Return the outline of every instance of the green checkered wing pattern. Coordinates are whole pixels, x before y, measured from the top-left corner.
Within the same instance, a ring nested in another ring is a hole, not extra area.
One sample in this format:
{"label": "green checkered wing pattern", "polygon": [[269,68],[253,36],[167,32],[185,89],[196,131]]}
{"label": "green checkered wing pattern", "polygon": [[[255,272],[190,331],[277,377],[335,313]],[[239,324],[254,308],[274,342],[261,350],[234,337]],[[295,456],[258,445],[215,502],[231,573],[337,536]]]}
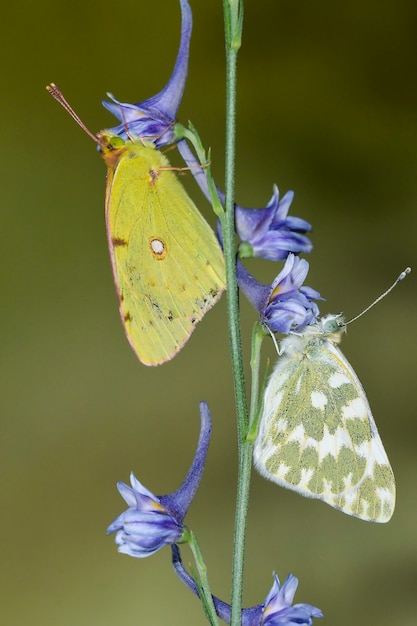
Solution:
{"label": "green checkered wing pattern", "polygon": [[294,490],[305,496],[320,499],[345,513],[368,521],[387,522],[392,516],[395,504],[395,483],[393,473],[374,421],[363,387],[352,368],[337,346],[343,329],[337,332],[326,331],[328,324],[339,316],[329,316],[312,326],[308,326],[302,335],[289,335],[281,344],[282,354],[266,388],[263,411],[254,450],[254,463],[259,472],[265,477],[284,487]]}

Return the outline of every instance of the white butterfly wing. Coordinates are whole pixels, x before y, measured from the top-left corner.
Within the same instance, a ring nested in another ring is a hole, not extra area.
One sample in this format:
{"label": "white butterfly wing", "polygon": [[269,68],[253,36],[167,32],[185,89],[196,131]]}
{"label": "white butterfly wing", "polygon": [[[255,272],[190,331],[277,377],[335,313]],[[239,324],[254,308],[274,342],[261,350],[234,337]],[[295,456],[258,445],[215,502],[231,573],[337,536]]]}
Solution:
{"label": "white butterfly wing", "polygon": [[386,522],[391,518],[395,504],[395,483],[392,470],[380,438],[362,385],[348,362],[339,349],[326,337],[308,333],[303,337],[289,337],[284,340],[285,350],[268,382],[264,400],[264,407],[254,451],[254,464],[262,475],[280,485],[298,492],[305,496],[320,499],[350,515],[369,521]]}

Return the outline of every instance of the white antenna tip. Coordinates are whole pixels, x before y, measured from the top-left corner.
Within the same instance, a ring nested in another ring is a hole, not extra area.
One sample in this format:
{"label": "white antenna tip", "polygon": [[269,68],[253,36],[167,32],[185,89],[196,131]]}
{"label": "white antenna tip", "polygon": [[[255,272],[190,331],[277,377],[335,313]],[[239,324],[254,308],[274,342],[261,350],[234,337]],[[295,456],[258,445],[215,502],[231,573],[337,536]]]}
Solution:
{"label": "white antenna tip", "polygon": [[411,267],[408,267],[399,275],[398,280],[399,281],[403,280],[405,277],[411,273]]}
{"label": "white antenna tip", "polygon": [[367,307],[360,313],[350,320],[343,325],[346,326],[360,317],[372,308],[394,289],[396,285],[406,277],[411,272],[411,268],[407,267],[398,277],[392,285],[383,293]]}

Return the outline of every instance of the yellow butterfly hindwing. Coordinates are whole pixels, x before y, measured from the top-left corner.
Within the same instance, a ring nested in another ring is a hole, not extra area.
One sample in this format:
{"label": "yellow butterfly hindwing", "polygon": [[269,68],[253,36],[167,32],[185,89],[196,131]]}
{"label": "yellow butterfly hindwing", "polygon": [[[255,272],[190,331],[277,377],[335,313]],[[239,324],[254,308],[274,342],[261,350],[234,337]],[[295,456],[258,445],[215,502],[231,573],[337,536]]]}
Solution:
{"label": "yellow butterfly hindwing", "polygon": [[104,132],[101,137],[103,156],[109,168],[106,192],[106,217],[108,240],[114,276],[119,297],[121,317],[130,343],[140,360],[147,365],[158,365],[174,357],[190,336],[196,324],[217,301],[225,288],[225,271],[222,251],[212,230],[178,181],[165,156],[156,150],[150,142],[128,141],[119,148],[111,147]]}

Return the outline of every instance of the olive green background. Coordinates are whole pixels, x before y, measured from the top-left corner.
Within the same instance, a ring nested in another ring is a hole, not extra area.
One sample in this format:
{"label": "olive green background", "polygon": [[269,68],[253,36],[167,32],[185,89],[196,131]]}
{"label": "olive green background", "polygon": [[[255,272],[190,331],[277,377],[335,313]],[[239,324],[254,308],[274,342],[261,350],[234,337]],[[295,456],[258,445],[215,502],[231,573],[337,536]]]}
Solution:
{"label": "olive green background", "polygon": [[[106,245],[103,209],[105,167],[93,143],[46,93],[45,84],[55,81],[93,132],[116,123],[99,103],[107,90],[126,103],[141,101],[160,90],[171,74],[180,35],[179,8],[177,1],[64,2],[41,1],[34,5],[16,2],[3,9],[1,46],[1,352],[1,513],[0,622],[10,626],[96,626],[159,624],[185,626],[205,623],[198,602],[173,575],[168,548],[144,561],[118,554],[105,527],[126,507],[115,487],[116,480],[128,481],[130,470],[154,493],[167,493],[178,487],[191,462],[199,432],[198,401],[207,400],[213,412],[213,434],[205,475],[186,522],[196,531],[207,561],[214,594],[229,599],[236,463],[233,397],[225,320],[225,298],[200,324],[184,350],[172,362],[155,369],[139,364],[122,333]],[[239,61],[237,199],[246,206],[263,206],[270,197],[273,183],[296,192],[292,212],[314,223],[314,246],[308,283],[327,297],[320,310],[354,316],[389,285],[403,268],[413,264],[416,270],[382,304],[350,327],[342,347],[363,382],[396,475],[398,492],[396,513],[388,526],[362,522],[253,476],[249,518],[244,604],[262,603],[271,586],[273,569],[283,580],[290,571],[301,580],[295,601],[315,604],[324,611],[327,625],[415,625],[417,569],[416,283],[417,143],[417,4],[412,0],[358,2],[247,0],[244,39]],[[194,23],[189,79],[178,117],[194,122],[212,153],[213,171],[223,185],[224,90],[224,50],[221,2],[192,0]],[[242,301],[245,363],[255,313]],[[278,273],[280,266],[256,261],[249,266],[265,283]],[[183,179],[212,224],[210,210],[189,176]]]}

